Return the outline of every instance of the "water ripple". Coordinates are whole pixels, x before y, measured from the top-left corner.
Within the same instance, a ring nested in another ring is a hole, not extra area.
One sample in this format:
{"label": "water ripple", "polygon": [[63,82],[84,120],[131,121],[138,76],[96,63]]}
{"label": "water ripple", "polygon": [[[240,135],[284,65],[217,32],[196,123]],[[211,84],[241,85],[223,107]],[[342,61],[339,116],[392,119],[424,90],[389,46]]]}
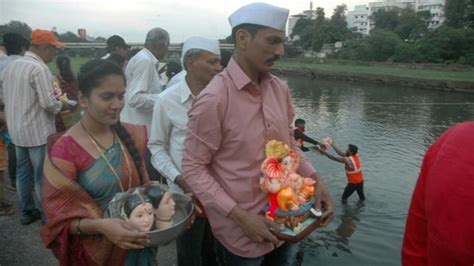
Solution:
{"label": "water ripple", "polygon": [[400,265],[400,251],[408,207],[424,153],[435,140],[448,128],[456,123],[474,119],[474,95],[446,92],[419,90],[407,88],[385,87],[375,85],[313,80],[288,77],[294,102],[296,117],[305,119],[307,134],[317,139],[321,139],[325,136],[331,136],[339,147],[344,150],[349,143],[356,144],[359,148],[365,178],[364,187],[367,200],[365,204],[357,204],[357,193],[352,194],[347,205],[342,205],[339,200],[347,181],[345,175],[343,165],[313,152],[305,153],[324,178],[327,185],[336,202],[336,219],[326,228],[317,230],[301,244],[305,254],[304,265],[330,265]]}

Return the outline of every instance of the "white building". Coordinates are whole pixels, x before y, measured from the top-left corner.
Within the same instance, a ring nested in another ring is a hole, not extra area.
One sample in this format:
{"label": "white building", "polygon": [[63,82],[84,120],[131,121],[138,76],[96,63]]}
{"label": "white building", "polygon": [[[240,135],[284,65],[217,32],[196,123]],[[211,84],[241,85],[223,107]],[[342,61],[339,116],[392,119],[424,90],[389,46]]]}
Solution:
{"label": "white building", "polygon": [[417,12],[426,10],[430,10],[431,16],[428,28],[432,29],[441,25],[444,21],[444,8],[446,0],[382,0],[384,1],[371,2],[367,5],[356,5],[353,10],[348,12],[347,18],[348,28],[356,32],[359,32],[365,35],[369,34],[370,30],[374,28],[374,22],[370,20],[371,15],[378,10],[384,9],[385,11],[396,9],[405,9],[407,8],[415,10]]}
{"label": "white building", "polygon": [[355,32],[357,32],[361,33],[365,35],[368,35],[370,30],[369,17],[369,9],[367,5],[355,5],[354,10],[352,11],[348,11],[347,18],[347,22],[348,28]]}
{"label": "white building", "polygon": [[396,9],[407,9],[405,8],[415,9],[416,4],[416,0],[386,0],[382,1],[374,2],[369,2],[369,8],[370,14],[382,9],[387,10],[385,11]]}
{"label": "white building", "polygon": [[431,29],[436,28],[443,24],[445,20],[444,11],[446,0],[417,0],[416,7],[416,12],[428,10],[430,11],[431,16],[428,27],[429,28]]}

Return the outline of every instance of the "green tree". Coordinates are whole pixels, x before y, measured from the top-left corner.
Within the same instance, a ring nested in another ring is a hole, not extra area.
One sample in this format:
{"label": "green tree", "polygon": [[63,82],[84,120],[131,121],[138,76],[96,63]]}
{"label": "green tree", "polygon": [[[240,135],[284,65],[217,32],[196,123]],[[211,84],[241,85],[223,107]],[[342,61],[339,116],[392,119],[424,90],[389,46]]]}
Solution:
{"label": "green tree", "polygon": [[467,53],[474,50],[472,42],[474,38],[472,37],[473,31],[469,29],[458,29],[445,26],[441,26],[431,32],[424,38],[417,43],[419,53],[424,56],[424,60],[430,62],[443,62],[447,61],[451,62],[455,62]]}
{"label": "green tree", "polygon": [[367,46],[371,60],[378,61],[385,61],[396,54],[400,48],[402,42],[398,35],[393,32],[389,31],[380,30],[372,31],[367,39]]}
{"label": "green tree", "polygon": [[325,33],[325,24],[327,24],[327,20],[325,17],[325,13],[323,8],[319,7],[316,10],[316,18],[313,24],[312,35],[312,42],[311,47],[313,51],[320,51],[326,38]]}
{"label": "green tree", "polygon": [[401,39],[406,40],[404,39],[409,39],[411,32],[413,29],[414,25],[416,25],[418,21],[417,18],[416,13],[414,10],[410,9],[402,9],[399,14],[397,26],[394,28],[394,32],[398,34]]}
{"label": "green tree", "polygon": [[69,42],[80,42],[84,41],[80,39],[75,33],[68,31],[66,33],[58,34],[58,38],[60,41],[68,43]]}
{"label": "green tree", "polygon": [[298,40],[294,42],[296,46],[299,45],[305,49],[311,49],[314,51],[320,51],[324,43],[332,43],[349,39],[355,36],[347,27],[347,23],[345,13],[348,7],[344,4],[342,5],[338,5],[334,10],[333,14],[330,19],[325,18],[325,13],[323,8],[319,7],[316,10],[316,18],[312,20],[308,18],[300,18],[295,25],[290,37],[300,36]]}
{"label": "green tree", "polygon": [[347,10],[347,6],[344,4],[337,6],[334,10],[333,14],[326,28],[326,38],[325,42],[330,43],[347,40],[351,35],[351,31],[347,27],[347,23],[345,13]]}
{"label": "green tree", "polygon": [[293,29],[292,33],[290,37],[294,39],[297,35],[298,37],[299,38],[295,41],[295,45],[299,45],[305,49],[310,49],[312,45],[313,33],[312,27],[313,23],[313,20],[306,18],[300,18],[296,23]]}
{"label": "green tree", "polygon": [[474,28],[474,0],[447,0],[444,10],[445,15],[446,19],[446,25],[454,28],[469,27]]}
{"label": "green tree", "polygon": [[359,40],[354,40],[356,39],[352,40],[348,40],[344,45],[344,46],[341,50],[334,54],[330,56],[337,59],[339,59],[361,61],[370,60],[368,47],[367,46],[367,42],[365,39]]}
{"label": "green tree", "polygon": [[429,10],[418,12],[416,12],[412,9],[407,8],[405,9],[392,9],[388,10],[382,9],[377,10],[371,17],[375,24],[374,30],[382,30],[395,32],[401,39],[406,40],[412,40],[424,35],[428,30],[428,21],[431,16]]}
{"label": "green tree", "polygon": [[25,38],[30,39],[31,34],[32,30],[26,23],[19,21],[11,21],[8,23],[0,26],[0,36],[2,36],[6,33],[10,32],[14,32],[23,35]]}
{"label": "green tree", "polygon": [[375,22],[375,26],[374,30],[385,30],[394,31],[397,26],[398,26],[399,22],[399,11],[396,9],[384,10],[386,9],[380,9],[376,11],[371,15],[371,20]]}
{"label": "green tree", "polygon": [[393,59],[394,62],[417,63],[423,62],[423,56],[419,54],[421,53],[416,49],[416,44],[409,42],[403,42],[405,43],[401,43],[400,47],[396,52]]}
{"label": "green tree", "polygon": [[344,4],[337,6],[334,10],[333,14],[330,19],[325,19],[324,9],[318,8],[316,11],[317,16],[314,24],[313,43],[312,47],[314,51],[319,51],[322,47],[324,43],[334,43],[340,41],[344,41],[351,38],[352,34],[350,30],[347,27],[347,23],[345,13],[348,7]]}

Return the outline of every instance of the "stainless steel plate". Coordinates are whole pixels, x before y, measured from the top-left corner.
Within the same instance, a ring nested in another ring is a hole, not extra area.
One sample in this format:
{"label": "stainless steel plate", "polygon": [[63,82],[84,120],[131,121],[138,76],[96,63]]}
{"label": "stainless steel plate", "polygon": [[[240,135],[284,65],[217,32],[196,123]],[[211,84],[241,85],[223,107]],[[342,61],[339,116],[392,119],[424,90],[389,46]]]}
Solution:
{"label": "stainless steel plate", "polygon": [[[187,229],[190,223],[192,215],[194,211],[194,206],[192,200],[189,196],[183,194],[177,193],[172,193],[172,197],[176,204],[175,207],[176,212],[173,218],[173,225],[168,228],[160,230],[153,230],[148,233],[150,237],[151,243],[146,246],[160,246],[165,245],[177,238],[180,235]],[[108,217],[115,218],[122,218],[120,214],[120,210],[122,205],[122,201],[126,193],[118,193],[112,200],[109,204],[108,213]]]}

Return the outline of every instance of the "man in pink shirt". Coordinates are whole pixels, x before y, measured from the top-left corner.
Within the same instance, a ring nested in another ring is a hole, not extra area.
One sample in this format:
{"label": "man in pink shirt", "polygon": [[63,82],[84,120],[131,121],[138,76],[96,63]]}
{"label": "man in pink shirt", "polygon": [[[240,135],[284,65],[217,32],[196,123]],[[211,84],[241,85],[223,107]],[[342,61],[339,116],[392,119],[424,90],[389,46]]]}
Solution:
{"label": "man in pink shirt", "polygon": [[[235,52],[226,69],[217,75],[199,95],[189,113],[188,129],[185,141],[182,165],[183,176],[175,181],[182,187],[186,187],[196,195],[204,207],[217,241],[217,254],[222,265],[259,265],[263,262],[269,265],[292,265],[298,245],[278,241],[269,228],[277,230],[277,226],[259,214],[267,202],[266,196],[259,187],[260,167],[264,159],[264,148],[267,141],[274,139],[284,142],[296,151],[301,152],[294,139],[292,125],[294,113],[289,91],[285,82],[269,74],[272,65],[284,53],[285,28],[289,10],[262,3],[255,3],[241,7],[229,17],[235,44]],[[331,197],[316,171],[301,153],[301,163],[297,173],[303,176],[312,177],[318,181],[317,193],[325,211],[322,220],[323,226],[329,223],[334,215],[334,205]]]}

